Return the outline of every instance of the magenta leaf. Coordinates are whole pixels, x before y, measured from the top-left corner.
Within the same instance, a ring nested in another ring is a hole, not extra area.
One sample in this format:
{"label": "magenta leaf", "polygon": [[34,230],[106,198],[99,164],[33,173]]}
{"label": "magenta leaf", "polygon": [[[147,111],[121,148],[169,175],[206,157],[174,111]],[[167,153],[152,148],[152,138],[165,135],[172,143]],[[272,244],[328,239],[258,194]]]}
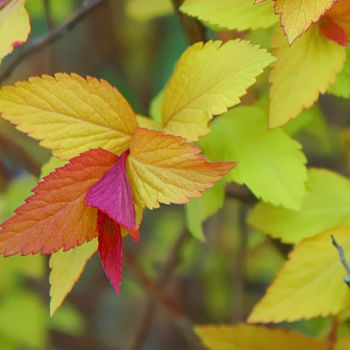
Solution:
{"label": "magenta leaf", "polygon": [[115,164],[105,174],[100,181],[93,185],[88,191],[86,197],[87,205],[97,208],[122,226],[129,230],[135,229],[136,225],[136,217],[133,200],[132,191],[127,176],[125,163],[128,153],[124,152]]}
{"label": "magenta leaf", "polygon": [[118,295],[119,295],[120,286],[122,278],[122,241],[121,230],[120,225],[115,222],[106,215],[99,211],[98,214],[97,228],[98,230],[98,247],[100,259],[101,259],[103,268],[112,286],[115,290]]}

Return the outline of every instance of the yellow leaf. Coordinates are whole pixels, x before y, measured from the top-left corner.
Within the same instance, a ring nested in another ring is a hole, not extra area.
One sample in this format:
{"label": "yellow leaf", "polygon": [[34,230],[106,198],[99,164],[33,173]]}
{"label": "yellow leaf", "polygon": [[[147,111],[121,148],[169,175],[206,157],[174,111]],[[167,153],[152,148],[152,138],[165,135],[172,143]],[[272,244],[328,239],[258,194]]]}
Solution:
{"label": "yellow leaf", "polygon": [[229,162],[223,162],[209,163],[205,157],[200,155],[201,150],[192,144],[187,143],[185,139],[171,135],[168,135],[160,131],[138,128],[131,141],[130,150],[130,155],[127,159],[127,170],[128,176],[133,192],[135,203],[142,208],[146,207],[150,209],[159,207],[159,202],[167,204],[174,203],[180,204],[188,202],[190,198],[199,197],[203,191],[213,186],[214,182],[218,181],[234,167],[235,163]]}
{"label": "yellow leaf", "polygon": [[196,327],[195,331],[201,339],[204,345],[211,350],[297,350],[326,350],[327,348],[325,344],[319,340],[310,338],[298,332],[279,329],[271,329],[261,326],[255,326],[242,324],[235,326],[230,325],[216,326],[208,325]]}
{"label": "yellow leaf", "polygon": [[320,233],[332,227],[350,225],[350,183],[349,179],[329,170],[321,169],[311,169],[308,173],[308,181],[306,184],[306,193],[303,202],[302,207],[300,211],[290,210],[280,207],[264,203],[258,203],[250,212],[248,218],[248,223],[257,230],[263,232],[288,243],[296,243],[307,237],[310,237]]}
{"label": "yellow leaf", "polygon": [[30,26],[29,16],[24,6],[25,0],[10,0],[4,4],[2,8],[0,5],[0,60],[8,54],[13,51],[14,47],[26,41],[30,32],[31,27]]}
{"label": "yellow leaf", "polygon": [[154,120],[150,118],[140,115],[136,115],[137,122],[139,126],[143,128],[154,129],[160,129],[160,127],[158,123]]}
{"label": "yellow leaf", "polygon": [[332,7],[332,6],[337,0],[275,0],[275,10],[276,14],[280,14],[280,20],[290,44],[310,27],[312,23],[316,23],[325,12]]}
{"label": "yellow leaf", "polygon": [[96,253],[98,245],[97,239],[93,239],[93,240],[80,246],[65,252],[60,251],[51,255],[50,260],[50,270],[51,268],[50,277],[50,316],[52,317],[63,302],[66,297],[70,292],[82,273],[88,260]]}
{"label": "yellow leaf", "polygon": [[287,42],[283,34],[281,29],[276,32],[272,45],[274,47],[273,54],[277,59],[272,68],[269,79],[271,84],[270,93],[269,127],[272,128],[284,125],[291,119],[296,118],[303,109],[311,107],[318,98],[320,93],[325,93],[329,87],[336,81],[337,75],[342,69],[345,61],[346,55],[345,49],[333,41],[329,40],[321,34],[317,25],[314,25],[290,47]]}
{"label": "yellow leaf", "polygon": [[189,15],[214,25],[233,30],[244,31],[250,29],[267,28],[275,24],[278,20],[273,11],[273,1],[270,0],[263,4],[254,5],[253,1],[245,0],[186,0],[180,8],[181,11]]}
{"label": "yellow leaf", "polygon": [[153,1],[145,0],[127,0],[125,5],[125,9],[128,16],[135,20],[142,21],[148,21],[160,16],[168,15],[174,12],[173,7],[171,0],[151,0]]}
{"label": "yellow leaf", "polygon": [[350,291],[343,278],[347,273],[342,265],[336,248],[332,245],[331,234],[335,236],[338,243],[343,247],[345,252],[350,252],[350,227],[335,228],[311,238],[306,239],[296,245],[285,264],[263,298],[255,307],[248,320],[250,322],[260,322],[267,323],[272,322],[293,321],[321,316],[334,315],[350,306]]}
{"label": "yellow leaf", "polygon": [[196,43],[184,52],[179,61],[169,83],[166,88],[162,106],[162,125],[167,132],[184,137],[191,141],[197,140],[201,136],[205,135],[209,132],[208,123],[213,115],[221,114],[240,102],[240,97],[246,93],[246,89],[254,83],[257,77],[274,59],[266,50],[260,49],[246,41],[232,40],[223,44],[221,41],[211,41],[205,44],[201,43]]}
{"label": "yellow leaf", "polygon": [[106,81],[90,77],[85,79],[76,74],[56,74],[55,77],[47,76],[29,78],[30,81],[18,82],[13,86],[5,86],[0,91],[0,111],[3,118],[16,125],[18,129],[41,141],[42,146],[53,150],[54,155],[63,160],[67,160],[89,149],[101,147],[109,151],[119,154],[129,147],[130,139],[137,126],[136,117],[130,106],[121,94]]}

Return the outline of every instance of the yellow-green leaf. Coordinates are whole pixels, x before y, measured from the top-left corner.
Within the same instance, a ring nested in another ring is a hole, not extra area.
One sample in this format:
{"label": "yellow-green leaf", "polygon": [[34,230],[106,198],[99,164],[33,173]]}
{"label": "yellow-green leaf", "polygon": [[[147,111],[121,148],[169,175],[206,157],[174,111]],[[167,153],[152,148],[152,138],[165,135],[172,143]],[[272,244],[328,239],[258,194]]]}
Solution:
{"label": "yellow-green leaf", "polygon": [[241,324],[236,326],[228,325],[216,326],[212,325],[198,326],[195,330],[205,346],[212,350],[297,350],[326,350],[327,348],[325,344],[319,340],[310,338],[298,332],[279,329],[270,329],[266,327]]}
{"label": "yellow-green leaf", "polygon": [[329,87],[336,81],[337,73],[341,71],[345,62],[346,54],[345,48],[330,40],[321,34],[317,25],[312,25],[308,31],[295,41],[293,45],[289,46],[283,34],[281,29],[277,31],[274,37],[272,45],[274,47],[273,54],[277,59],[272,68],[269,78],[271,85],[270,92],[269,127],[274,128],[286,124],[289,120],[297,117],[303,109],[311,107],[318,98],[320,93],[325,93]]}
{"label": "yellow-green leaf", "polygon": [[166,131],[186,138],[193,141],[209,132],[208,123],[213,115],[221,114],[240,102],[240,97],[246,93],[246,89],[256,81],[256,77],[261,74],[264,68],[274,60],[272,56],[264,50],[252,45],[248,41],[232,40],[223,44],[221,41],[211,41],[205,44],[201,43],[196,43],[184,52],[180,59],[165,91],[162,107],[162,125]]}
{"label": "yellow-green leaf", "polygon": [[248,320],[250,322],[261,322],[266,323],[273,322],[292,321],[320,316],[334,315],[350,306],[350,295],[349,288],[342,279],[347,273],[342,265],[336,248],[332,244],[331,233],[346,252],[350,252],[350,227],[343,227],[330,230],[311,238],[306,239],[296,245],[282,269],[273,283],[268,289],[266,294],[263,298],[255,307]]}
{"label": "yellow-green leaf", "polygon": [[348,47],[346,50],[347,54],[347,57],[342,71],[338,74],[337,79],[334,85],[330,86],[329,90],[328,88],[328,93],[334,94],[334,95],[345,98],[349,98],[350,96],[350,50]]}
{"label": "yellow-green leaf", "polygon": [[97,250],[98,243],[97,242],[97,238],[80,246],[65,252],[60,251],[51,255],[50,260],[50,299],[51,297],[50,306],[50,314],[51,318],[57,310],[62,304],[67,295],[69,294],[82,273],[88,260],[94,255]]}
{"label": "yellow-green leaf", "polygon": [[52,150],[56,157],[67,160],[89,149],[101,147],[112,152],[119,154],[129,147],[130,139],[137,126],[135,114],[127,102],[118,90],[105,81],[90,77],[85,79],[76,74],[56,74],[55,77],[47,76],[29,78],[29,81],[18,82],[13,86],[6,86],[0,89],[0,110],[2,117],[16,125],[18,129],[41,141],[41,145]]}
{"label": "yellow-green leaf", "polygon": [[125,5],[125,9],[128,16],[133,19],[140,21],[148,21],[157,17],[166,15],[170,14],[174,12],[173,7],[171,0],[127,0]]}
{"label": "yellow-green leaf", "polygon": [[306,159],[301,150],[301,145],[280,129],[272,130],[266,130],[266,114],[257,107],[237,107],[213,121],[210,134],[204,138],[199,143],[205,154],[212,160],[224,160],[237,161],[239,165],[226,177],[231,181],[247,185],[254,194],[265,201],[291,209],[300,209],[305,191],[305,182],[307,178]]}
{"label": "yellow-green leaf", "polygon": [[30,32],[31,27],[30,26],[29,16],[24,6],[25,0],[10,0],[6,2],[5,1],[5,5],[0,6],[0,60],[8,54],[13,51],[16,46],[26,41]]}
{"label": "yellow-green leaf", "polygon": [[269,0],[263,3],[254,5],[253,1],[247,0],[186,0],[180,8],[180,10],[186,14],[207,22],[227,29],[243,31],[250,29],[267,28],[273,25],[278,21],[278,17],[274,15],[273,6],[273,1]]}
{"label": "yellow-green leaf", "polygon": [[308,181],[306,185],[306,192],[301,210],[295,211],[282,208],[263,203],[258,203],[249,214],[248,218],[248,222],[251,226],[260,231],[280,239],[284,242],[295,243],[307,237],[310,237],[332,227],[344,225],[350,225],[350,180],[334,172],[328,170],[318,169],[310,169],[308,175]]}
{"label": "yellow-green leaf", "polygon": [[213,187],[204,193],[202,197],[194,199],[188,204],[186,206],[186,216],[187,226],[191,234],[197,239],[203,242],[205,239],[202,228],[202,222],[214,214],[223,206],[225,195],[225,181],[223,180],[214,185]]}

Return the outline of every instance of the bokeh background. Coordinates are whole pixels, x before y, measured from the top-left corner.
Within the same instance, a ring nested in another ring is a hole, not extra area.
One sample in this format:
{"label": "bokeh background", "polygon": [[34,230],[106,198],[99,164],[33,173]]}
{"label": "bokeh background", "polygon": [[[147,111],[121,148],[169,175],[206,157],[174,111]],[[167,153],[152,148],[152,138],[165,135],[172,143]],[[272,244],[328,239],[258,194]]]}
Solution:
{"label": "bokeh background", "polygon": [[[53,318],[49,318],[48,256],[0,258],[0,349],[66,350],[75,349],[175,350],[192,348],[183,331],[184,325],[173,319],[159,301],[151,308],[149,294],[125,265],[121,293],[118,297],[109,284],[96,257],[89,262],[85,271],[62,307]],[[250,199],[243,202],[227,196],[223,209],[204,223],[205,243],[198,242],[186,232],[185,209],[179,206],[165,206],[154,212],[146,212],[141,231],[141,239],[137,244],[128,239],[126,245],[148,277],[155,281],[163,271],[163,292],[172,299],[177,308],[193,323],[235,323],[243,321],[282,265],[289,248],[267,239],[260,233],[251,231],[245,224],[244,218],[251,205]],[[160,106],[154,98],[167,82],[177,60],[189,44],[176,15],[170,11],[170,1],[162,0],[137,1],[108,0],[56,42],[25,59],[2,84],[8,84],[37,75],[59,72],[74,72],[106,79],[120,90],[137,113],[144,115],[156,114]],[[303,145],[311,166],[323,166],[349,176],[347,161],[349,114],[350,106],[348,100],[324,95],[318,105],[297,122],[288,123],[287,128]],[[18,132],[6,122],[0,119],[0,221],[12,215],[15,208],[23,202],[37,182],[42,166],[50,158],[50,153],[28,137]],[[52,24],[46,20],[45,0],[27,0],[26,5],[31,17],[32,31],[29,40],[46,35],[48,31],[66,20],[83,4],[81,0],[49,0]],[[270,33],[257,31],[253,36],[248,33],[220,32],[219,28],[213,28],[207,35],[224,40],[242,36],[269,48]],[[242,103],[266,105],[267,83],[265,73],[244,99]],[[329,319],[317,319],[310,322],[301,322],[291,325],[311,334],[322,334],[329,326]],[[21,47],[3,61],[0,71],[25,48]],[[172,265],[164,273],[164,264]],[[179,246],[173,256],[176,241]],[[175,259],[170,264],[169,257]]]}

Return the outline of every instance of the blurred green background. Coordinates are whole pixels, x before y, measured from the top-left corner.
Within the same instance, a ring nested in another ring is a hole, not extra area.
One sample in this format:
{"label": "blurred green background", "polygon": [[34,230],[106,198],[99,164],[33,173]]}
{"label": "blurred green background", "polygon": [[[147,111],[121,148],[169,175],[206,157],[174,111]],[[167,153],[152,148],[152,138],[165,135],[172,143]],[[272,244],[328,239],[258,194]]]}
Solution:
{"label": "blurred green background", "polygon": [[[105,276],[96,257],[89,262],[85,271],[60,311],[50,321],[49,313],[48,256],[0,258],[0,350],[27,349],[71,349],[98,350],[121,349],[168,350],[191,349],[183,335],[160,306],[156,308],[156,316],[148,319],[151,329],[146,333],[143,348],[136,344],[136,338],[140,336],[140,321],[149,298],[125,268],[120,297],[116,296]],[[139,1],[109,0],[54,44],[29,57],[16,68],[6,84],[25,79],[31,76],[59,72],[74,72],[106,79],[120,90],[138,114],[148,115],[152,99],[165,85],[179,57],[189,44],[175,14],[151,18],[155,15],[169,12],[170,2],[159,0]],[[284,262],[283,249],[257,232],[251,232],[243,222],[249,206],[227,197],[222,210],[205,222],[204,229],[206,240],[205,244],[188,237],[180,252],[180,262],[164,290],[193,323],[229,323],[243,321]],[[286,129],[302,142],[311,166],[324,166],[349,176],[346,158],[350,123],[346,120],[349,102],[336,97],[326,96],[321,99],[320,106],[304,112],[305,116],[288,124]],[[0,217],[2,221],[13,214],[14,209],[23,202],[37,182],[41,167],[50,158],[50,153],[38,146],[37,142],[18,132],[5,121],[0,120]],[[146,212],[141,231],[141,238],[138,244],[127,239],[127,248],[132,251],[148,275],[154,279],[177,238],[185,230],[185,213],[183,207],[163,206],[159,211]],[[27,0],[26,6],[30,14],[32,26],[31,40],[48,32],[43,0]],[[49,0],[54,26],[64,22],[83,2],[79,0]],[[250,90],[243,103],[257,102],[266,107],[267,82],[265,73],[255,87]],[[297,327],[310,334],[319,334],[327,330],[329,319],[297,323]],[[246,34],[248,38],[269,48],[270,33],[256,31],[254,35]],[[237,33],[212,31],[209,36],[224,39],[237,37]],[[19,48],[2,62],[2,68],[23,49]]]}

